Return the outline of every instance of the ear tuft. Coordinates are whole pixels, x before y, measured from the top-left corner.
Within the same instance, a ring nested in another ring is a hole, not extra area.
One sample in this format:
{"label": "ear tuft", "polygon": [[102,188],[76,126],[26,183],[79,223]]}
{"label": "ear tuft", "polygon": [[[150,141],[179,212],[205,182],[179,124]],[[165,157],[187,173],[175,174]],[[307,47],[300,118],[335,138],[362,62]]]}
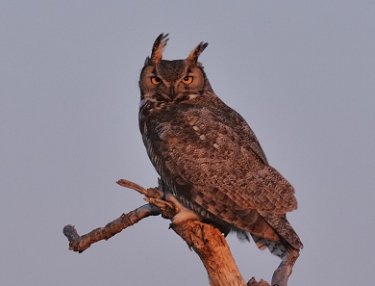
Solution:
{"label": "ear tuft", "polygon": [[158,36],[153,45],[152,50],[151,58],[151,62],[155,63],[159,63],[162,59],[162,57],[163,51],[168,41],[168,35],[170,34],[166,34],[164,35],[163,33]]}
{"label": "ear tuft", "polygon": [[208,43],[201,42],[189,55],[187,59],[187,61],[194,62],[192,63],[197,63],[199,55],[203,52],[208,45]]}
{"label": "ear tuft", "polygon": [[144,66],[146,66],[150,64],[150,57],[146,57],[144,64]]}

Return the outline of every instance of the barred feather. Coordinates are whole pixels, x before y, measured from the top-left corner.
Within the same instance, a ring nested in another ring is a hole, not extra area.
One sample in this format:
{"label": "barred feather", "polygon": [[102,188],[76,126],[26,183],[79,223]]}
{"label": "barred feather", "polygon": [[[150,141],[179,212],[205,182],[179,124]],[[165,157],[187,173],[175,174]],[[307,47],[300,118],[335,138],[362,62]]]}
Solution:
{"label": "barred feather", "polygon": [[213,91],[202,66],[198,61],[199,56],[207,46],[207,43],[200,43],[185,60],[176,60],[170,61],[162,59],[163,50],[167,42],[167,35],[161,34],[153,45],[151,58],[146,61],[141,73],[139,84],[141,92],[141,101],[139,113],[139,126],[149,157],[159,174],[164,185],[164,193],[172,193],[180,203],[200,216],[204,220],[219,228],[225,235],[234,230],[240,238],[249,240],[249,232],[259,248],[267,248],[274,254],[284,259],[292,252],[298,252],[303,246],[298,236],[286,218],[286,213],[297,209],[297,204],[293,187],[278,171],[269,165],[266,157],[254,133],[242,116],[225,104]]}

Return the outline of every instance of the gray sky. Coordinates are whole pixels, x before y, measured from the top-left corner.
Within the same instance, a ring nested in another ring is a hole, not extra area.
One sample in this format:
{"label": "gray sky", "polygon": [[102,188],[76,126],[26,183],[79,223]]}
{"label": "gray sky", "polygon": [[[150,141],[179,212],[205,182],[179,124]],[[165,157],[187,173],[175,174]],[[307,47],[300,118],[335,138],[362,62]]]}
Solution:
{"label": "gray sky", "polygon": [[[375,235],[375,171],[375,1],[240,1],[236,4],[216,1],[128,1],[0,1],[0,195],[0,270],[0,285],[112,285],[208,285],[206,273],[199,259],[168,226],[169,222],[159,217],[147,219],[117,235],[109,241],[97,243],[80,255],[68,250],[68,242],[61,232],[64,225],[74,223],[81,234],[100,226],[143,204],[142,196],[115,184],[116,179],[125,178],[147,187],[156,186],[157,175],[149,161],[139,133],[137,119],[139,95],[137,82],[145,57],[150,54],[152,43],[161,32],[170,32],[170,40],[165,52],[165,59],[185,58],[200,41],[208,41],[209,45],[200,58],[216,93],[229,105],[241,113],[256,133],[269,160],[295,187],[300,209],[287,216],[305,244],[291,278],[290,285],[372,285],[375,250],[373,239]],[[228,241],[245,280],[252,277],[270,279],[280,260],[268,252],[258,250],[254,243],[242,243],[230,235]]]}

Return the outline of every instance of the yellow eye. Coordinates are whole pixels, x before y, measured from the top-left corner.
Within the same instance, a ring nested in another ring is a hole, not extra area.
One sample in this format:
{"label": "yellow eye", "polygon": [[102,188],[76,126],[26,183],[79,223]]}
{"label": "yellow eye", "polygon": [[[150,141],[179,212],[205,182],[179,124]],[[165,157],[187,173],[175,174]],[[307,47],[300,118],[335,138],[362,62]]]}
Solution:
{"label": "yellow eye", "polygon": [[155,85],[157,85],[161,83],[161,79],[158,77],[155,76],[151,77],[151,83]]}
{"label": "yellow eye", "polygon": [[187,85],[191,84],[193,81],[193,77],[191,76],[185,76],[182,80],[183,83]]}

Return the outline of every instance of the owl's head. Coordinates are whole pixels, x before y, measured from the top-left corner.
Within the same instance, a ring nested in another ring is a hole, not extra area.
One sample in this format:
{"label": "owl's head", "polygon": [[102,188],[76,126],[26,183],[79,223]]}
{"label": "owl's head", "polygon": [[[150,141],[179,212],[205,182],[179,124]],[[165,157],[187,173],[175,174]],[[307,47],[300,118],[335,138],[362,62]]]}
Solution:
{"label": "owl's head", "polygon": [[169,102],[180,102],[193,99],[201,95],[204,91],[211,90],[209,83],[203,70],[203,66],[198,61],[198,57],[209,44],[201,42],[188,56],[185,60],[173,60],[171,61],[162,59],[162,54],[168,40],[168,35],[160,34],[153,44],[151,57],[147,57],[145,61],[144,66],[141,72],[139,84],[141,92],[141,100]]}

